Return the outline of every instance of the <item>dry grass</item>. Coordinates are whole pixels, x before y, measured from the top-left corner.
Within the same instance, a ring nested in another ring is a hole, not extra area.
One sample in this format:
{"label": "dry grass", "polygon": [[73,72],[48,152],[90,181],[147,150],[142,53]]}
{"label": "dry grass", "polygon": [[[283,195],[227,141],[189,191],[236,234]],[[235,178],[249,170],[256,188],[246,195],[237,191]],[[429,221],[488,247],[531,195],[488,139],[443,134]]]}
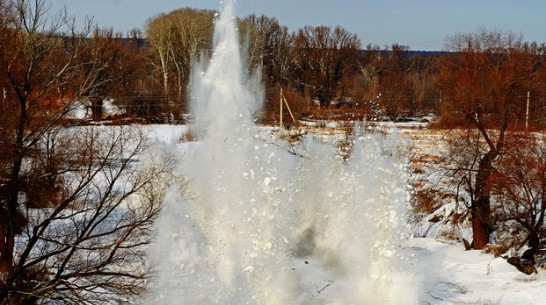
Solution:
{"label": "dry grass", "polygon": [[493,254],[496,257],[498,257],[510,250],[510,246],[509,246],[505,244],[490,244],[486,246],[485,251],[487,253]]}
{"label": "dry grass", "polygon": [[181,134],[178,140],[180,142],[189,142],[196,141],[197,139],[197,132],[192,128],[188,128],[187,131]]}
{"label": "dry grass", "polygon": [[438,202],[435,197],[437,196],[436,192],[422,189],[417,189],[414,198],[414,211],[418,213],[428,214],[432,214],[439,207]]}

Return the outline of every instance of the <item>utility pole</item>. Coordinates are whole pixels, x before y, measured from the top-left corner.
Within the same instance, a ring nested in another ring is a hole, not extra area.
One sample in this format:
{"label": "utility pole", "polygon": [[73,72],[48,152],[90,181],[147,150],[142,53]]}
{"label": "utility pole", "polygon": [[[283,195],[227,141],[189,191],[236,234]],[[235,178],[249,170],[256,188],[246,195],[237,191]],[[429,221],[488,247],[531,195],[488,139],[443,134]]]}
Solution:
{"label": "utility pole", "polygon": [[526,112],[525,129],[526,132],[528,132],[529,113],[530,101],[530,93],[531,92],[527,91],[527,95]]}
{"label": "utility pole", "polygon": [[294,124],[297,124],[297,122],[286,99],[284,96],[283,92],[283,88],[281,86],[280,93],[280,105],[279,103],[280,109],[280,129],[284,128],[283,127],[283,101],[291,117]]}
{"label": "utility pole", "polygon": [[287,101],[283,93],[282,98],[287,109],[291,117],[294,124],[297,124],[296,120]]}
{"label": "utility pole", "polygon": [[279,118],[280,123],[279,126],[281,131],[283,128],[283,90],[281,86],[280,90],[280,94],[279,98],[280,102],[279,106],[280,106],[279,110],[280,112],[280,120]]}

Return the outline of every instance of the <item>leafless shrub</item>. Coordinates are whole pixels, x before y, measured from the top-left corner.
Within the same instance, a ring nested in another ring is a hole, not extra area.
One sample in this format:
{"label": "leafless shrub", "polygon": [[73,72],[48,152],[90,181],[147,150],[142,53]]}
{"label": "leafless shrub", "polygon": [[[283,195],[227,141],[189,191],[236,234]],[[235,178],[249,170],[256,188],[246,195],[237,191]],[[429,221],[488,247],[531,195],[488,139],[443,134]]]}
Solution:
{"label": "leafless shrub", "polygon": [[[171,163],[140,159],[147,147],[144,134],[136,128],[118,128],[87,127],[71,130],[58,131],[55,137],[47,137],[52,146],[66,147],[66,155],[70,157],[59,162],[55,174],[64,190],[58,193],[56,200],[38,208],[28,205],[22,213],[26,222],[15,242],[13,250],[13,264],[1,269],[3,276],[0,285],[0,298],[2,302],[23,304],[40,303],[55,304],[100,304],[127,300],[143,290],[149,267],[145,257],[146,245],[150,242],[153,223],[159,212],[163,196],[162,181],[170,171],[166,166]],[[30,163],[39,162],[52,151],[44,150],[34,156]]]}

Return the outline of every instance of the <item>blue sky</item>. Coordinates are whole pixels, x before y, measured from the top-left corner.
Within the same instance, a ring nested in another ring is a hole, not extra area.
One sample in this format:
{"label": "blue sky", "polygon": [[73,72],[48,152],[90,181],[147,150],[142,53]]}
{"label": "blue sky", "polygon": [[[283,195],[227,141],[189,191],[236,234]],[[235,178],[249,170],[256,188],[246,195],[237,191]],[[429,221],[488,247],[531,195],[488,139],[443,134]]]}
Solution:
{"label": "blue sky", "polygon": [[[371,43],[382,47],[395,43],[409,46],[413,50],[442,50],[446,36],[458,33],[475,31],[481,27],[524,34],[525,39],[529,41],[546,42],[546,0],[522,0],[518,1],[498,0],[366,0],[236,0],[236,12],[238,16],[243,17],[253,13],[259,15],[264,14],[278,19],[281,24],[293,31],[306,25],[319,25],[342,26],[349,31],[358,35],[364,46]],[[117,31],[124,33],[133,28],[143,28],[146,20],[162,12],[168,12],[178,8],[187,7],[219,10],[221,0],[50,0],[54,10],[66,4],[69,14],[82,21],[86,15],[93,16],[96,23],[102,27],[112,27]]]}

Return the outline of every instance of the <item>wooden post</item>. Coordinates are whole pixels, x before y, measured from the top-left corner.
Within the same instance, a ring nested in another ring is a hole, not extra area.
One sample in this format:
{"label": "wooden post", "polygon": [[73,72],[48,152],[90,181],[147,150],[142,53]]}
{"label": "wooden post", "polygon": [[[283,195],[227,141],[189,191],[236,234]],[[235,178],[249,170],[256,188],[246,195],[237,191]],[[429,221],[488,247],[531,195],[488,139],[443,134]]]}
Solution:
{"label": "wooden post", "polygon": [[294,116],[288,103],[286,99],[283,94],[283,96],[282,97],[284,101],[286,107],[292,119],[294,124],[296,124],[296,121]]}

